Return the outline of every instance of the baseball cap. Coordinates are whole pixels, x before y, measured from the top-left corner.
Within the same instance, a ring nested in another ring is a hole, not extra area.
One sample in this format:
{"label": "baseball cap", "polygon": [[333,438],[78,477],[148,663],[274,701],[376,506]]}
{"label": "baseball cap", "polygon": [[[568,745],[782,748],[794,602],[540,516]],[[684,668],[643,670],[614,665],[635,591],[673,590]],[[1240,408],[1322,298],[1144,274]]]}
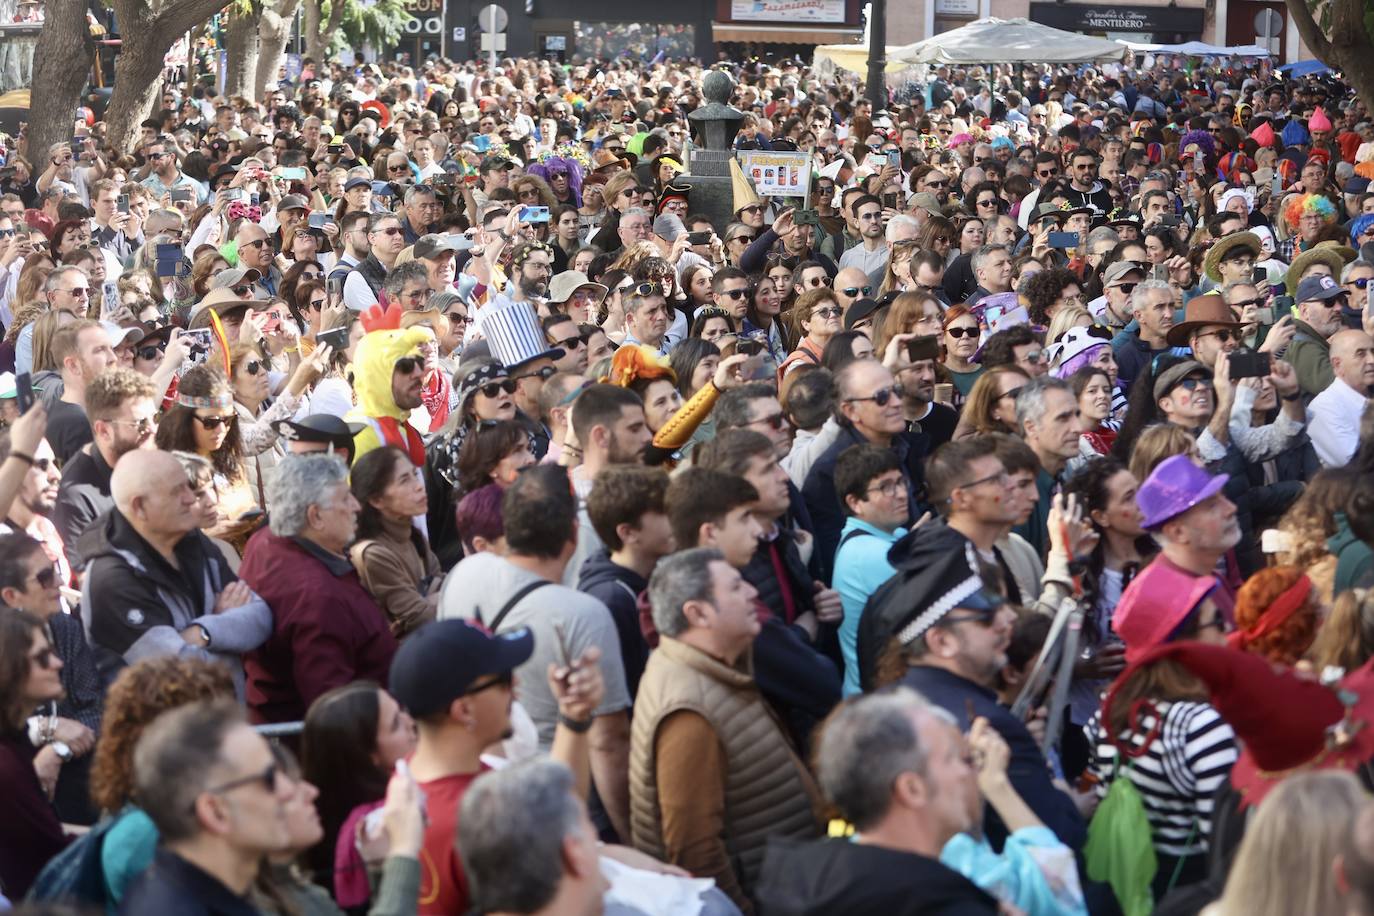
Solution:
{"label": "baseball cap", "polygon": [[305,210],[310,209],[304,196],[296,194],[288,194],[282,197],[276,208],[277,212],[296,209]]}
{"label": "baseball cap", "polygon": [[1137,262],[1129,261],[1119,261],[1110,265],[1104,273],[1104,286],[1116,286],[1123,278],[1132,273],[1139,273],[1144,277],[1146,270],[1144,266]]}
{"label": "baseball cap", "polygon": [[494,636],[463,620],[442,620],[427,624],[409,636],[400,646],[392,663],[388,690],[416,718],[426,717],[446,709],[454,700],[461,696],[481,677],[512,671],[531,657],[535,645],[531,631],[525,628]]}
{"label": "baseball cap", "polygon": [[347,181],[344,186],[344,190],[347,191],[360,187],[371,187],[371,180],[360,177],[355,177]]}
{"label": "baseball cap", "polygon": [[869,298],[860,298],[853,302],[845,316],[844,323],[846,330],[852,330],[856,324],[870,317],[879,309],[880,305],[876,300]]}
{"label": "baseball cap", "polygon": [[488,156],[482,160],[479,166],[479,173],[483,174],[500,169],[510,169],[514,167],[514,163],[508,158],[501,156]]}
{"label": "baseball cap", "polygon": [[414,243],[413,250],[414,258],[432,258],[444,252],[453,252],[470,249],[474,246],[466,236],[431,233],[422,236]]}
{"label": "baseball cap", "polygon": [[214,274],[209,285],[209,289],[230,289],[235,286],[245,283],[252,284],[258,282],[261,278],[260,272],[255,269],[247,268],[226,268]]}
{"label": "baseball cap", "polygon": [[1312,301],[1327,301],[1345,295],[1346,291],[1333,277],[1325,275],[1314,275],[1305,278],[1299,283],[1295,297],[1295,301],[1299,302]]}

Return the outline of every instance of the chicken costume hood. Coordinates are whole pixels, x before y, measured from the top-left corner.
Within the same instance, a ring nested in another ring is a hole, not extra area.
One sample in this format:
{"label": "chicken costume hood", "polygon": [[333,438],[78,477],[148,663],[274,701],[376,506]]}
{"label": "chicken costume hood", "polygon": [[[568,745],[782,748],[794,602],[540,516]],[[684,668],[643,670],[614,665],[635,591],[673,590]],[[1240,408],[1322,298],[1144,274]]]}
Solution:
{"label": "chicken costume hood", "polygon": [[417,467],[424,463],[423,438],[407,421],[410,410],[397,406],[392,391],[392,381],[396,361],[408,356],[418,356],[420,346],[432,337],[419,327],[400,328],[401,309],[393,304],[385,308],[373,306],[360,319],[367,333],[357,345],[353,362],[354,386],[359,404],[349,415],[349,419],[366,423],[365,428],[355,436],[355,461],[364,454],[383,445],[393,445],[407,452]]}

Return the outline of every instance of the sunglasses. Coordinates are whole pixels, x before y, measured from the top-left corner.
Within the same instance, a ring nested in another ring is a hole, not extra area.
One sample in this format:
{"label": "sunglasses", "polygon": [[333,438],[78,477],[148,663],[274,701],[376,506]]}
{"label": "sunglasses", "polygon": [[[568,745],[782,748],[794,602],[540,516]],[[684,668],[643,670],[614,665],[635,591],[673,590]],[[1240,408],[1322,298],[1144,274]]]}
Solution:
{"label": "sunglasses", "polygon": [[552,343],[555,348],[563,349],[566,351],[572,351],[582,346],[583,342],[580,336],[574,336],[566,339],[553,341]]}
{"label": "sunglasses", "polygon": [[621,191],[621,197],[633,197],[639,195],[642,191],[636,187],[629,187],[631,188],[626,188]]}
{"label": "sunglasses", "polygon": [[[1219,342],[1224,343],[1234,341],[1239,343],[1242,339],[1240,333],[1232,329],[1219,329],[1198,336],[1214,336]],[[1241,303],[1236,303],[1232,305],[1238,305]],[[1257,304],[1253,299],[1252,303]]]}
{"label": "sunglasses", "polygon": [[979,333],[978,327],[951,327],[946,329],[946,333],[954,339],[960,339],[964,337],[976,337]]}
{"label": "sunglasses", "polygon": [[244,777],[207,789],[205,793],[214,795],[223,794],[234,789],[251,785],[260,785],[267,793],[275,793],[279,771],[278,763],[274,761],[262,770]]}
{"label": "sunglasses", "polygon": [[394,227],[380,228],[374,231],[378,233],[390,236],[394,236],[403,234],[403,229],[398,226]]}
{"label": "sunglasses", "polygon": [[1373,278],[1359,278],[1349,281],[1349,283],[1362,290],[1366,289]]}
{"label": "sunglasses", "polygon": [[444,315],[451,325],[466,325],[470,323],[470,320],[466,314],[457,312],[452,312]]}
{"label": "sunglasses", "polygon": [[258,359],[253,359],[243,364],[244,370],[251,376],[256,376],[265,368],[264,363]]}
{"label": "sunglasses", "polygon": [[136,358],[146,361],[157,359],[165,352],[165,348],[158,346],[149,346],[140,348],[135,352]]}
{"label": "sunglasses", "polygon": [[738,210],[739,213],[747,213],[752,214],[761,213],[763,209],[761,205],[749,205]]}
{"label": "sunglasses", "polygon": [[509,689],[513,687],[514,671],[508,671],[497,675],[493,679],[471,687],[467,690],[463,692],[462,696],[471,696],[485,691],[494,687],[501,686]]}
{"label": "sunglasses", "polygon": [[865,286],[863,287],[850,287],[841,289],[841,293],[850,298],[856,298],[861,295],[866,297],[871,294],[872,286]]}
{"label": "sunglasses", "polygon": [[546,381],[557,372],[557,368],[553,366],[545,366],[535,371],[510,377],[512,382],[522,379],[533,378],[538,378]]}
{"label": "sunglasses", "polygon": [[654,295],[666,295],[663,285],[655,282],[642,282],[633,286],[629,289],[630,294],[639,297],[644,297]]}
{"label": "sunglasses", "polygon": [[827,276],[817,278],[813,277],[807,282],[807,286],[811,288],[818,288],[823,286],[827,287],[831,285],[831,278]]}
{"label": "sunglasses", "polygon": [[239,248],[252,247],[263,247],[270,244],[270,241],[267,237],[253,241],[240,243]]}
{"label": "sunglasses", "polygon": [[784,413],[780,412],[750,422],[746,425],[750,426],[762,424],[767,426],[774,430],[781,430],[788,422]]}
{"label": "sunglasses", "polygon": [[507,379],[499,382],[491,382],[483,385],[477,390],[482,394],[489,399],[493,399],[503,392],[508,395],[514,394],[517,386],[515,380]]}
{"label": "sunglasses", "polygon": [[731,238],[727,241],[734,242],[744,242],[751,243],[756,240],[757,236],[749,234],[739,234]]}
{"label": "sunglasses", "polygon": [[873,401],[879,407],[884,407],[895,397],[899,398],[903,396],[904,392],[902,385],[893,385],[893,386],[876,390],[873,395],[866,397],[855,397],[846,399],[847,402]]}
{"label": "sunglasses", "polygon": [[394,369],[404,375],[408,375],[412,373],[423,366],[423,360],[415,357],[406,356],[399,359],[394,363]]}
{"label": "sunglasses", "polygon": [[1213,380],[1205,378],[1185,378],[1179,382],[1179,385],[1187,391],[1194,391],[1200,388],[1211,390],[1214,386]]}
{"label": "sunglasses", "polygon": [[208,431],[219,429],[222,426],[227,426],[233,423],[236,419],[236,415],[222,415],[206,417],[198,415],[194,415],[196,420]]}

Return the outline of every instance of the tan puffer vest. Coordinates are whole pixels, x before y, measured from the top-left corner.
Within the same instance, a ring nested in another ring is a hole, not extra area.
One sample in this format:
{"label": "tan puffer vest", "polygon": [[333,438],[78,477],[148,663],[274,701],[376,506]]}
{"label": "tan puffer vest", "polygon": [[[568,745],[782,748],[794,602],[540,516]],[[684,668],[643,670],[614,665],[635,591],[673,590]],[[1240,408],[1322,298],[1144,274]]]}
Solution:
{"label": "tan puffer vest", "polygon": [[650,656],[634,703],[630,765],[631,825],[634,846],[660,859],[666,858],[656,782],[655,738],[660,722],[676,711],[690,710],[705,718],[719,738],[726,754],[725,816],[725,846],[744,893],[752,896],[768,837],[814,838],[821,828],[811,800],[819,795],[810,775],[789,744],[782,727],[757,688],[750,671],[728,666],[690,645],[662,636],[658,647]]}

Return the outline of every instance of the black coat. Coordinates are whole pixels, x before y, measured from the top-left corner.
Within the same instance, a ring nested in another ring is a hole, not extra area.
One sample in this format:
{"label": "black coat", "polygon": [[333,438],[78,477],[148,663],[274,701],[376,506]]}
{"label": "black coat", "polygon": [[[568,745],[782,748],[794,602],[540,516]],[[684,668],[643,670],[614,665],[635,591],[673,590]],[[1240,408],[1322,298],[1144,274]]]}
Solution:
{"label": "black coat", "polygon": [[804,843],[788,841],[769,842],[756,891],[759,916],[973,916],[998,913],[998,902],[963,876],[931,858],[898,850],[839,839],[826,839]]}
{"label": "black coat", "polygon": [[168,850],[159,847],[151,867],[137,878],[129,888],[120,906],[119,913],[134,916],[157,913],[161,916],[257,916],[258,910],[245,898],[235,894],[217,879]]}

